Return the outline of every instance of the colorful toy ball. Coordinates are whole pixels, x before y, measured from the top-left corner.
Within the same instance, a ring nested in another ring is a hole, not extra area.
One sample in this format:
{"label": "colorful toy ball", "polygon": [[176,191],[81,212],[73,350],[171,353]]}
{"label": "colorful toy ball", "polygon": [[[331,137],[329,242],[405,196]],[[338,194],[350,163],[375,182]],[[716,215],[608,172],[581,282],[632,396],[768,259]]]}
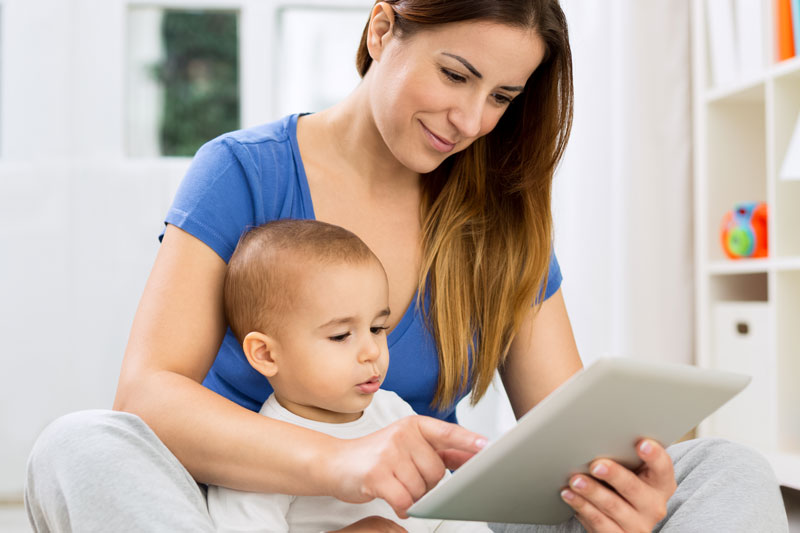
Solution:
{"label": "colorful toy ball", "polygon": [[767,257],[768,250],[767,227],[767,204],[762,202],[753,202],[737,204],[732,211],[727,212],[723,218],[721,230],[721,238],[722,246],[727,256],[732,259]]}

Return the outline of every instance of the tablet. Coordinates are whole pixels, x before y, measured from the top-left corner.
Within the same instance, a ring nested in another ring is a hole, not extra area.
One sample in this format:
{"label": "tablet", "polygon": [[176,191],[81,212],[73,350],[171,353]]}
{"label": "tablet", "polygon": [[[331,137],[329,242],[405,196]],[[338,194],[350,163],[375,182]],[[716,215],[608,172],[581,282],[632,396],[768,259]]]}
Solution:
{"label": "tablet", "polygon": [[419,500],[407,512],[414,517],[529,524],[557,524],[568,519],[575,513],[559,496],[570,476],[579,472],[588,473],[588,466],[596,457],[610,458],[632,469],[642,464],[635,451],[635,444],[644,436],[669,446],[743,389],[751,381],[749,376],[691,366],[620,358],[608,358],[600,360],[574,375],[521,418],[516,426],[488,445]]}

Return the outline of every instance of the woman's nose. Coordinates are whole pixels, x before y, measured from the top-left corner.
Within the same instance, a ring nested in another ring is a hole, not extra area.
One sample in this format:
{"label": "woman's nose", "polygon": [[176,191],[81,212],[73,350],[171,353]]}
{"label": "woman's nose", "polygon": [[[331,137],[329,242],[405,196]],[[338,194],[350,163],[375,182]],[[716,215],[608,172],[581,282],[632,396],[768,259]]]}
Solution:
{"label": "woman's nose", "polygon": [[458,130],[461,137],[468,138],[477,137],[480,131],[484,106],[483,98],[479,95],[474,94],[470,94],[463,99],[459,104],[452,107],[449,114],[449,120]]}

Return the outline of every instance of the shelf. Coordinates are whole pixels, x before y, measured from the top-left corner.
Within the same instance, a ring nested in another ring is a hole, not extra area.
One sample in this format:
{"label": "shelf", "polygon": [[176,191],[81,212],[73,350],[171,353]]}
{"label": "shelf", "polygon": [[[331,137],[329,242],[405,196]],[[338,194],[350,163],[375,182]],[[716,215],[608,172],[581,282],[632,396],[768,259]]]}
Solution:
{"label": "shelf", "polygon": [[732,102],[760,102],[764,100],[764,75],[754,78],[743,80],[727,86],[711,89],[707,91],[706,96],[707,103]]}
{"label": "shelf", "polygon": [[763,88],[768,79],[800,78],[800,56],[771,66],[762,74],[748,78],[720,87],[709,88],[705,93],[706,103],[731,102],[759,102],[764,100]]}
{"label": "shelf", "polygon": [[706,272],[710,275],[724,275],[753,274],[766,273],[771,270],[782,271],[793,271],[800,270],[800,257],[784,257],[782,258],[769,258],[730,260],[715,260],[707,263]]}
{"label": "shelf", "polygon": [[711,261],[708,265],[708,273],[713,275],[718,274],[736,274],[759,273],[766,273],[769,267],[770,260],[766,258],[760,259],[720,260]]}
{"label": "shelf", "polygon": [[800,257],[789,257],[785,258],[779,258],[774,261],[775,268],[780,271],[789,271],[800,270]]}
{"label": "shelf", "polygon": [[788,77],[800,77],[800,55],[790,60],[783,61],[772,66],[769,73],[769,77],[775,78]]}

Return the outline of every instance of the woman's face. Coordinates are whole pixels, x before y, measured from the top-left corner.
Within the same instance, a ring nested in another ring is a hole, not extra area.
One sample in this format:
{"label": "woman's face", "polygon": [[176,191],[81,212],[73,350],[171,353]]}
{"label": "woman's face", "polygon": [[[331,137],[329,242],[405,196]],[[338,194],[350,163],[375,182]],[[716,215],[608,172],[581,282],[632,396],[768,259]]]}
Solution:
{"label": "woman's face", "polygon": [[[544,53],[544,44],[540,36],[532,31],[485,21],[469,21],[449,24],[419,32],[405,39],[386,34],[378,47],[371,46],[373,62],[368,72],[370,78],[370,106],[378,130],[388,148],[400,163],[418,173],[430,172],[449,156],[466,148],[474,141],[492,130],[508,107],[510,101],[519,96],[527,80],[541,61]],[[378,26],[373,16],[372,32]]]}

